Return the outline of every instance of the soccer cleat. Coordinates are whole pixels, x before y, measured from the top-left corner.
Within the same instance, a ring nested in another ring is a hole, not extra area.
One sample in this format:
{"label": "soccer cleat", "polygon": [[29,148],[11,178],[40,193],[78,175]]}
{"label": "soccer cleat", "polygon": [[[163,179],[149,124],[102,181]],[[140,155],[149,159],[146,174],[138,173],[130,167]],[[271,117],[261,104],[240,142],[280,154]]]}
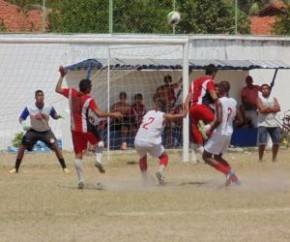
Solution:
{"label": "soccer cleat", "polygon": [[164,176],[160,173],[162,172],[157,171],[159,172],[156,172],[156,176],[158,180],[159,185],[165,185],[165,183]]}
{"label": "soccer cleat", "polygon": [[98,162],[97,163],[96,161],[95,166],[99,171],[101,173],[105,173],[105,170],[102,164]]}
{"label": "soccer cleat", "polygon": [[11,170],[8,172],[11,174],[17,174],[18,172],[15,168]]}
{"label": "soccer cleat", "polygon": [[234,172],[235,171],[230,170],[226,176],[226,180],[225,185],[227,188],[231,183],[235,183],[237,185],[241,185],[241,181],[238,178]]}
{"label": "soccer cleat", "polygon": [[63,171],[65,174],[69,174],[70,172],[68,168],[64,168]]}
{"label": "soccer cleat", "polygon": [[197,125],[198,129],[202,136],[205,141],[206,139],[207,141],[208,137],[205,131],[204,132],[204,127],[205,125],[203,121],[201,120],[199,120]]}
{"label": "soccer cleat", "polygon": [[83,189],[84,189],[85,184],[83,183],[85,182],[81,181],[78,183],[78,189],[82,190]]}
{"label": "soccer cleat", "polygon": [[242,185],[241,184],[241,181],[239,179],[236,175],[234,172],[231,178],[231,182],[238,186]]}

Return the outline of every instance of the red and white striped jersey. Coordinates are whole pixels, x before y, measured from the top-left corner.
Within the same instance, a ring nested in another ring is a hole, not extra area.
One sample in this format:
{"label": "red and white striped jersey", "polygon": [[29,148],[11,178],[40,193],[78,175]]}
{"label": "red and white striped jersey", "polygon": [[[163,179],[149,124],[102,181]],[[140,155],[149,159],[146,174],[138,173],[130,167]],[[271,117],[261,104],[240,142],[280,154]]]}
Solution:
{"label": "red and white striped jersey", "polygon": [[98,109],[97,105],[95,101],[90,95],[80,92],[73,88],[65,88],[63,92],[63,95],[69,99],[70,112],[71,120],[71,130],[84,133],[88,132],[89,113],[89,109],[94,110]]}
{"label": "red and white striped jersey", "polygon": [[213,103],[213,101],[209,93],[209,91],[214,90],[214,81],[210,78],[207,76],[203,76],[193,81],[190,86],[189,93],[191,93],[193,94],[191,102],[191,106],[192,105],[200,104],[209,105]]}

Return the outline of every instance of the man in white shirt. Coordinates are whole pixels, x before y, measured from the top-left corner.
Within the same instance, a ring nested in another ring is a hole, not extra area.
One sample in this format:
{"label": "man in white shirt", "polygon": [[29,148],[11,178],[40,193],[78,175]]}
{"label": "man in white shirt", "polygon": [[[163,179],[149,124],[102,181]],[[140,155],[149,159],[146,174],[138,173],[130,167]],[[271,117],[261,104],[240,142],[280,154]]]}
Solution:
{"label": "man in white shirt", "polygon": [[281,131],[277,122],[275,118],[276,113],[280,111],[280,106],[277,99],[271,96],[271,87],[267,84],[262,84],[261,89],[262,95],[257,98],[258,116],[258,134],[259,156],[259,161],[262,161],[266,144],[267,144],[267,135],[269,134],[271,138],[273,144],[272,149],[272,161],[274,162],[276,161],[281,139]]}
{"label": "man in white shirt", "polygon": [[236,115],[238,114],[238,118],[241,123],[241,116],[236,107],[237,103],[235,99],[228,97],[228,93],[230,89],[230,85],[228,81],[223,81],[219,83],[219,99],[216,106],[215,120],[209,124],[204,127],[204,131],[210,136],[204,147],[203,158],[206,163],[226,175],[226,180],[225,185],[228,186],[233,182],[238,185],[240,184],[240,181],[234,172],[229,164],[222,156],[228,149],[233,131],[233,122]]}

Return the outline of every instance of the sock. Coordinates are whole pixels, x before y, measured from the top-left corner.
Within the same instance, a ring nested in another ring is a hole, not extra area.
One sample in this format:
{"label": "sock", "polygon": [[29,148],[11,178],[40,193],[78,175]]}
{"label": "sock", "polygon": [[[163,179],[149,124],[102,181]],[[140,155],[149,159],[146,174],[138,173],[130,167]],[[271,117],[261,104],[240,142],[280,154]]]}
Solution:
{"label": "sock", "polygon": [[199,153],[202,154],[203,154],[204,150],[204,147],[202,146],[200,146],[196,148]]}
{"label": "sock", "polygon": [[20,165],[22,161],[21,159],[16,159],[15,166],[16,171],[18,172]]}
{"label": "sock", "polygon": [[168,163],[168,159],[169,159],[167,154],[164,154],[159,157],[160,161],[159,163],[159,167],[158,171],[162,174],[163,174]]}
{"label": "sock", "polygon": [[102,163],[102,156],[104,149],[104,143],[105,142],[102,141],[98,142],[98,143],[96,147],[96,162],[100,163],[101,165]]}
{"label": "sock", "polygon": [[79,183],[80,181],[84,181],[83,172],[82,160],[78,159],[75,159],[75,167],[77,174]]}
{"label": "sock", "polygon": [[62,159],[59,159],[59,163],[60,163],[62,168],[65,169],[66,167],[65,161],[62,157]]}
{"label": "sock", "polygon": [[218,170],[226,175],[228,174],[228,173],[231,169],[231,167],[224,166],[224,165],[218,162],[214,167]]}

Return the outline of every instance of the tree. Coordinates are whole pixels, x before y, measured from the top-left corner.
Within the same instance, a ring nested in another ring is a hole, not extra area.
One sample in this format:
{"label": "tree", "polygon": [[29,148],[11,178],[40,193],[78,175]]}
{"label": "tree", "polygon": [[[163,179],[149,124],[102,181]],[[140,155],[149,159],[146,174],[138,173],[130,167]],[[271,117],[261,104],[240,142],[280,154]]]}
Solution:
{"label": "tree", "polygon": [[51,11],[48,17],[49,21],[48,31],[52,32],[73,33],[108,33],[108,7],[107,1],[99,0],[86,0],[88,1],[77,0],[73,1],[69,0],[63,0],[51,3]]}
{"label": "tree", "polygon": [[[234,28],[235,22],[235,10],[233,4],[228,4],[222,0],[210,1],[212,0],[192,0],[190,1],[184,0],[179,2],[179,10],[182,14],[182,20],[177,28],[178,33],[208,34],[233,34],[235,27]],[[250,30],[249,25],[249,20],[245,14],[239,11],[239,19],[238,23],[243,23],[243,25],[238,26],[238,28],[240,33],[249,33]]]}
{"label": "tree", "polygon": [[287,7],[284,11],[284,13],[283,14],[276,17],[276,21],[273,26],[272,31],[274,34],[279,35],[287,36],[290,35],[290,24],[289,26],[290,18],[290,8],[289,1],[284,1]]}
{"label": "tree", "polygon": [[[51,2],[51,11],[49,15],[49,25],[48,30],[51,32],[76,33],[109,33],[109,28],[108,17],[109,19],[108,1],[98,0],[88,0],[84,1],[80,0],[64,0],[60,1],[55,1]],[[134,2],[125,0],[114,1],[113,8],[113,33],[154,33],[165,34],[172,33],[172,28],[167,22],[167,15],[172,9],[172,0],[135,0]],[[181,0],[176,3],[176,10],[181,13],[181,21],[176,27],[176,33],[185,34],[199,33],[210,34],[230,34],[234,33],[234,6],[226,3],[222,0]],[[245,14],[241,13],[238,18],[242,21],[238,21],[244,25],[239,25],[239,33],[249,33],[249,22]]]}

